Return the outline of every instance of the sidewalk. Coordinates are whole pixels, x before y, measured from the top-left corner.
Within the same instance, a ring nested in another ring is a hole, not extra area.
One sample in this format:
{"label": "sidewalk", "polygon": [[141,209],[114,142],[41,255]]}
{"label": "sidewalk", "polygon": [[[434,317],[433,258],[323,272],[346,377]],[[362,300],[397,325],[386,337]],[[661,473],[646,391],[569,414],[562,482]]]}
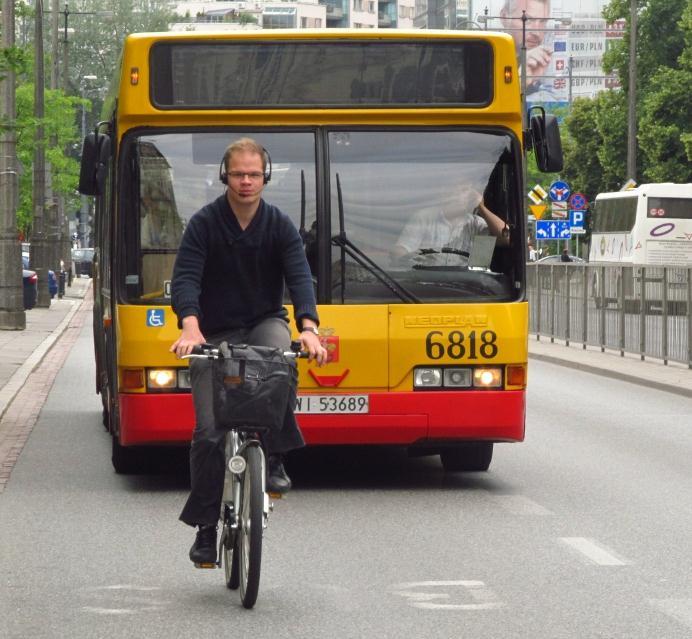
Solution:
{"label": "sidewalk", "polygon": [[692,397],[692,370],[683,364],[670,362],[666,365],[661,360],[649,359],[642,361],[639,355],[626,353],[622,357],[619,351],[607,350],[603,352],[597,347],[587,346],[585,350],[581,343],[571,342],[568,347],[564,341],[551,342],[549,337],[541,336],[540,341],[533,335],[529,335],[529,358],[541,360],[638,384],[686,396]]}
{"label": "sidewalk", "polygon": [[91,286],[92,279],[81,277],[74,279],[71,287],[66,287],[66,293],[62,300],[54,297],[49,308],[34,308],[26,312],[26,327],[23,331],[0,330],[0,419],[29,376],[69,325],[71,320]]}

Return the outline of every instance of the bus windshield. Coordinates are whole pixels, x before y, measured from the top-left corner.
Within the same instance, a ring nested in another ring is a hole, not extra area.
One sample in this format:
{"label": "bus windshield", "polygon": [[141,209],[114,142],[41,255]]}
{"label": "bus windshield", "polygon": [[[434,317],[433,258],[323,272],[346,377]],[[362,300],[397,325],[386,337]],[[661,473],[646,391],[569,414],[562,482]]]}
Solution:
{"label": "bus windshield", "polygon": [[[513,138],[502,132],[447,130],[216,131],[206,132],[145,133],[127,138],[126,151],[134,160],[130,192],[124,196],[124,214],[132,222],[124,225],[127,272],[123,274],[128,301],[166,299],[174,260],[187,221],[202,206],[225,192],[219,178],[219,164],[228,143],[244,134],[255,138],[270,152],[273,175],[264,192],[264,199],[284,210],[304,236],[306,253],[314,276],[329,278],[332,296],[321,303],[378,303],[484,301],[515,299],[518,293],[513,285],[515,261],[496,248],[496,238],[489,236],[475,208],[479,198],[510,227],[518,217],[517,188],[518,177],[512,151]],[[461,215],[471,228],[460,245],[447,240],[444,247],[423,238],[405,257],[397,256],[394,249],[424,224],[444,219],[451,210]],[[330,174],[323,177],[317,173],[317,150],[324,147]],[[328,193],[329,210],[317,213],[321,192]]]}

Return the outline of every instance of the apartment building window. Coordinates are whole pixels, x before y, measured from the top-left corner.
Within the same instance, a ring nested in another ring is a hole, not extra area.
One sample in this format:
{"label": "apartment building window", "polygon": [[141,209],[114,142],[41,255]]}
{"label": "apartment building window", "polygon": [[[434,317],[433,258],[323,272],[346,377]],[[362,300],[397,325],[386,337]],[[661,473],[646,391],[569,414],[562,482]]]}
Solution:
{"label": "apartment building window", "polygon": [[362,11],[363,9],[363,0],[354,0],[353,7],[354,11]]}
{"label": "apartment building window", "polygon": [[374,1],[370,0],[368,3],[368,11],[369,13],[374,14],[376,10],[376,4]]}

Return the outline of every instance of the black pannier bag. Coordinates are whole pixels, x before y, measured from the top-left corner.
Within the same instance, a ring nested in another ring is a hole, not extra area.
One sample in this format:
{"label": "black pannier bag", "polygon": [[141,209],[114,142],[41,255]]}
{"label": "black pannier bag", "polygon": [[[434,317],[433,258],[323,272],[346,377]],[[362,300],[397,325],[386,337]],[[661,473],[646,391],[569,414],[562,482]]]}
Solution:
{"label": "black pannier bag", "polygon": [[252,430],[266,428],[277,431],[282,428],[287,409],[295,407],[297,395],[297,370],[295,364],[284,356],[281,349],[268,347],[245,345],[230,345],[223,341],[219,346],[219,353],[224,357],[212,361],[214,415],[218,427],[226,429],[234,428]]}

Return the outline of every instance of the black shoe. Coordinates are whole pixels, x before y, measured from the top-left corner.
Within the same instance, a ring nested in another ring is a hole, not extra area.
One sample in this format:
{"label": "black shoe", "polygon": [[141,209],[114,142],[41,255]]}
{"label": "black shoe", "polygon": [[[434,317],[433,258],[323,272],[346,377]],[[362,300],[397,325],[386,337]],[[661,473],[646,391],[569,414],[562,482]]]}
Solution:
{"label": "black shoe", "polygon": [[190,550],[189,556],[191,561],[196,564],[215,563],[217,556],[217,549],[216,545],[217,535],[217,531],[216,526],[210,525],[200,526],[196,536],[196,539]]}
{"label": "black shoe", "polygon": [[282,494],[288,492],[291,488],[292,484],[290,479],[286,473],[283,463],[283,459],[281,455],[270,455],[268,459],[268,466],[266,487],[268,492],[273,492]]}

